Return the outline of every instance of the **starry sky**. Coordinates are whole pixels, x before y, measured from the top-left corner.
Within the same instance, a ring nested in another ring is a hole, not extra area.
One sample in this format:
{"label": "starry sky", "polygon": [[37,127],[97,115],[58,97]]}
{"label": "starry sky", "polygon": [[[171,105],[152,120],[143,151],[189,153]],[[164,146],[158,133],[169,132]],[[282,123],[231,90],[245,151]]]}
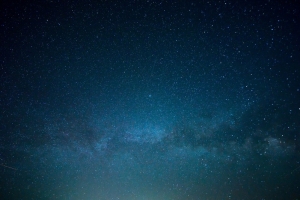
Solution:
{"label": "starry sky", "polygon": [[205,0],[196,1],[146,0],[108,1],[84,0],[4,1],[0,3],[0,192],[1,199],[146,200],[251,199],[300,199],[300,17],[299,0],[284,1],[274,0]]}

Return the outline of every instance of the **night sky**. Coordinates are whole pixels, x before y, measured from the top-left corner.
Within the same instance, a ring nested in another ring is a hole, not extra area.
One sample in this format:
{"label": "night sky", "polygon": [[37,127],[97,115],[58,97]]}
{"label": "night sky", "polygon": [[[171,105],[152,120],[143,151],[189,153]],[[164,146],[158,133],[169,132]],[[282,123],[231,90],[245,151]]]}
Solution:
{"label": "night sky", "polygon": [[296,0],[207,0],[203,1],[149,0],[106,1],[80,0],[61,0],[27,1],[5,0],[0,3],[0,193],[0,199],[119,200],[147,200],[252,199],[300,199],[300,2]]}

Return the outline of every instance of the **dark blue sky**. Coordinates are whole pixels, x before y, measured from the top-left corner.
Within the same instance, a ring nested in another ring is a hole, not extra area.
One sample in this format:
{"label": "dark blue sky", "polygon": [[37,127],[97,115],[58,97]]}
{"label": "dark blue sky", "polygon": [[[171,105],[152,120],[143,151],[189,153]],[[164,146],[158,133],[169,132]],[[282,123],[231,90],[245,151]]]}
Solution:
{"label": "dark blue sky", "polygon": [[300,44],[299,1],[167,1],[62,1],[27,2],[3,1],[0,7],[0,114],[1,125],[0,134],[0,194],[2,199],[138,199],[187,200],[194,199],[299,199],[300,151]]}

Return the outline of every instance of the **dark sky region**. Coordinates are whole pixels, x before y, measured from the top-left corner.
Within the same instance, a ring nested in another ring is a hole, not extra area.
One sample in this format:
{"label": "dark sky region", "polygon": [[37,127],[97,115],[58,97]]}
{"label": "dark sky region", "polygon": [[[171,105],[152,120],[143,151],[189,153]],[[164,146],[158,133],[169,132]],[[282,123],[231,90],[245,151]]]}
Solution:
{"label": "dark sky region", "polygon": [[5,0],[0,3],[0,151],[0,199],[21,200],[33,199],[84,200],[174,200],[230,199],[237,200],[300,199],[300,4],[299,0],[207,0],[203,1],[149,0],[106,1],[80,0],[76,1],[66,0],[23,1]]}

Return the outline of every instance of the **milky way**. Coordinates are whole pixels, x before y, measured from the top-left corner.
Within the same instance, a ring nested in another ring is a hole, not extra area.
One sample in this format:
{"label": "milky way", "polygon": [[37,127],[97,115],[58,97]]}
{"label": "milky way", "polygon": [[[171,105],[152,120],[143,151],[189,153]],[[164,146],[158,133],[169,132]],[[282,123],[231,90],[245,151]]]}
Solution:
{"label": "milky way", "polygon": [[23,3],[5,2],[1,9],[1,37],[0,50],[1,64],[0,103],[1,107],[0,152],[0,199],[146,199],[179,200],[196,199],[299,199],[300,151],[300,94],[299,9],[295,2],[265,1],[238,2],[228,1],[106,1],[53,1]]}

